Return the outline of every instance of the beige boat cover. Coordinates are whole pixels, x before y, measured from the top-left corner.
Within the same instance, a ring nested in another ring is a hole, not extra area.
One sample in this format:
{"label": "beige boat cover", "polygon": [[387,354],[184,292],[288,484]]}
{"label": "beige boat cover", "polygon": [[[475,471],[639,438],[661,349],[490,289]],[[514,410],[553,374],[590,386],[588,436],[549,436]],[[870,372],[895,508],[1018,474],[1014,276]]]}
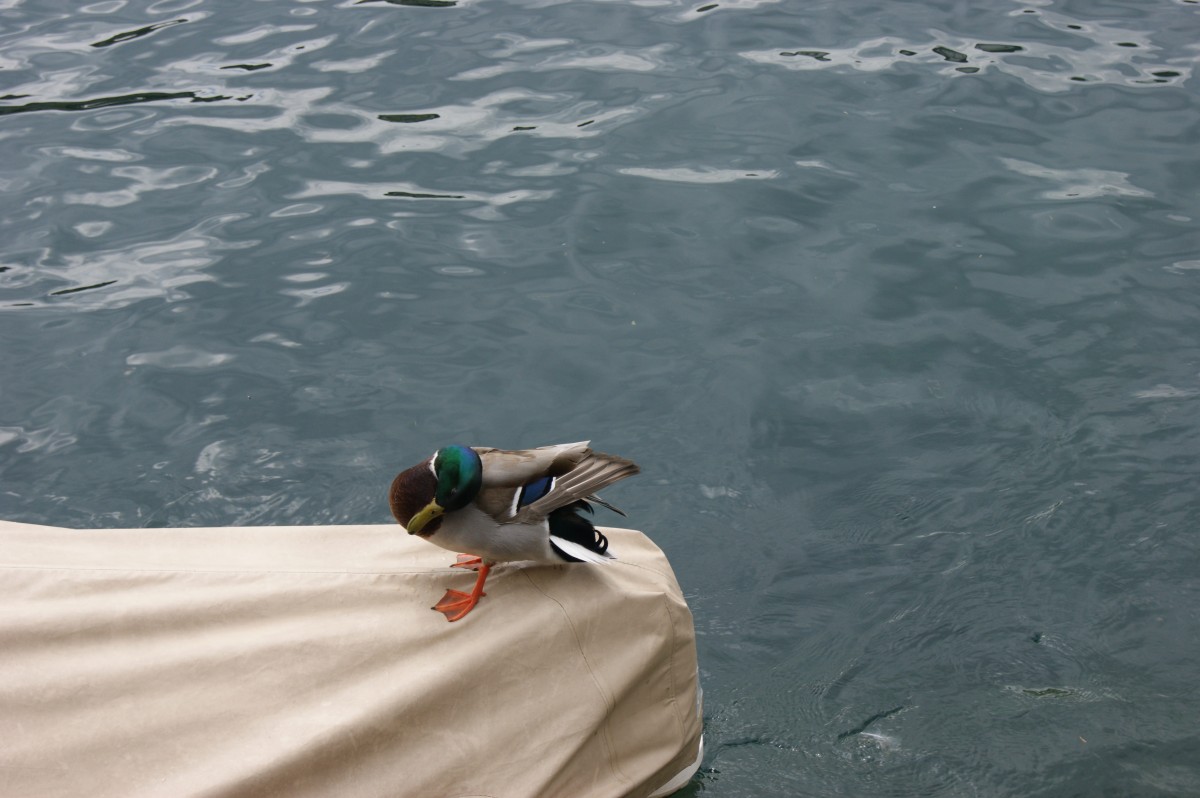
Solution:
{"label": "beige boat cover", "polygon": [[605,529],[620,560],[610,565],[497,566],[486,584],[487,595],[468,617],[452,624],[430,609],[448,587],[468,589],[476,574],[448,567],[454,555],[407,535],[396,525],[162,529],[73,530],[0,521],[0,795],[4,798],[246,796],[421,796],[563,797],[664,795],[684,784],[699,764],[702,728],[692,619],[663,552],[636,530]]}

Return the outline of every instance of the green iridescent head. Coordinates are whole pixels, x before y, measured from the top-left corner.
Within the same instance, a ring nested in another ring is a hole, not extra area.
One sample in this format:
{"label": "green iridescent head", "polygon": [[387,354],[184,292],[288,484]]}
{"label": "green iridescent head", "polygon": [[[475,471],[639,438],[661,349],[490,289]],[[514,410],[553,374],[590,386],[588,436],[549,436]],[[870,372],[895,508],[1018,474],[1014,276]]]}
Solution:
{"label": "green iridescent head", "polygon": [[482,486],[482,461],[474,450],[466,446],[452,445],[438,450],[429,462],[429,466],[437,480],[437,484],[433,499],[414,515],[406,526],[410,534],[418,534],[429,524],[446,513],[463,508],[473,501]]}
{"label": "green iridescent head", "polygon": [[432,461],[432,468],[438,480],[438,485],[434,500],[446,511],[450,511],[462,508],[474,500],[482,485],[482,461],[478,454],[471,448],[459,445],[452,445],[440,449],[435,455]]}

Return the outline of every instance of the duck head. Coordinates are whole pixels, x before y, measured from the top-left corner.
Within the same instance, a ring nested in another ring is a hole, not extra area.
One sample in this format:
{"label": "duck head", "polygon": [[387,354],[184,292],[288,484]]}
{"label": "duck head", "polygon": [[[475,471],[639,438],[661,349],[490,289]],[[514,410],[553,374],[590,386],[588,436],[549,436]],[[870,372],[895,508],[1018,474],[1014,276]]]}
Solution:
{"label": "duck head", "polygon": [[429,459],[400,473],[393,482],[389,494],[390,509],[397,520],[409,533],[429,537],[440,527],[444,514],[463,508],[474,500],[482,485],[482,461],[474,450],[466,446],[452,445],[440,449]]}

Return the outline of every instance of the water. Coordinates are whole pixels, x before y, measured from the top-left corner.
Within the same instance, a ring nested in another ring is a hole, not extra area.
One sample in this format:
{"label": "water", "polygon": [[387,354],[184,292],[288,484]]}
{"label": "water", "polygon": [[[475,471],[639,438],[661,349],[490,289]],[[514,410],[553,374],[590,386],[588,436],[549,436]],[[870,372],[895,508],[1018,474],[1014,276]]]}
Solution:
{"label": "water", "polygon": [[393,473],[448,441],[514,447],[581,439],[641,462],[645,473],[607,495],[669,552],[695,613],[706,692],[708,755],[687,795],[1159,796],[1200,794],[1197,457],[1200,453],[1200,110],[1194,73],[1200,16],[1196,0],[961,2],[467,2],[160,2],[4,0],[0,50],[0,515],[13,520],[81,527],[389,522],[383,494]]}

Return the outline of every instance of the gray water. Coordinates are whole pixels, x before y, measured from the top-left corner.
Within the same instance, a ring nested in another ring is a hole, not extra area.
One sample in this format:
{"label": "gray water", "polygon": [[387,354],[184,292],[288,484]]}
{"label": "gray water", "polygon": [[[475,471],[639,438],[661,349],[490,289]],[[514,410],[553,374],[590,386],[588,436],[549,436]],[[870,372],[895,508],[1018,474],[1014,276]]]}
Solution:
{"label": "gray water", "polygon": [[1198,0],[558,2],[309,2],[0,0],[0,517],[74,527],[389,523],[384,494],[392,475],[447,442],[518,447],[582,439],[640,462],[645,473],[605,494],[668,552],[695,614],[706,697],[707,754],[688,796],[1200,796],[1200,550],[1195,486],[1200,452],[1200,110],[1197,85]]}

